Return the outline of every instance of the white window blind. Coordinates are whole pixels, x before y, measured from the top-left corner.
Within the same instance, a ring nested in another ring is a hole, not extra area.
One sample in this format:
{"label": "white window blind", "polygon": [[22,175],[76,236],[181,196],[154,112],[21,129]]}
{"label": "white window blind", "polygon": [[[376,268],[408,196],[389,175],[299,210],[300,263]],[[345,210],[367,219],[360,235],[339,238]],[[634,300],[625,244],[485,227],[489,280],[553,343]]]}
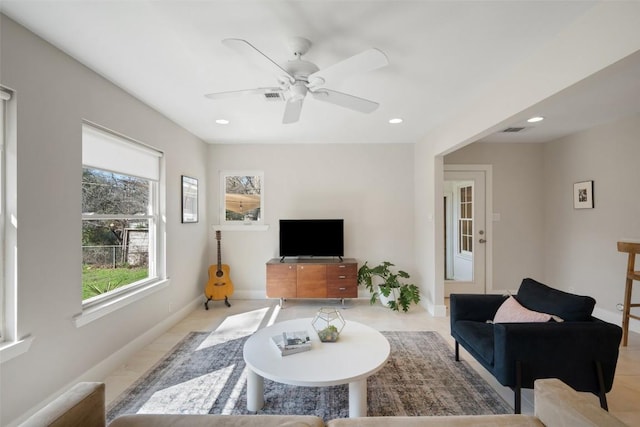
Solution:
{"label": "white window blind", "polygon": [[160,179],[160,160],[162,153],[151,148],[126,138],[118,136],[109,132],[87,124],[83,124],[82,153],[82,161],[84,166],[109,171],[122,173],[129,175],[156,181]]}

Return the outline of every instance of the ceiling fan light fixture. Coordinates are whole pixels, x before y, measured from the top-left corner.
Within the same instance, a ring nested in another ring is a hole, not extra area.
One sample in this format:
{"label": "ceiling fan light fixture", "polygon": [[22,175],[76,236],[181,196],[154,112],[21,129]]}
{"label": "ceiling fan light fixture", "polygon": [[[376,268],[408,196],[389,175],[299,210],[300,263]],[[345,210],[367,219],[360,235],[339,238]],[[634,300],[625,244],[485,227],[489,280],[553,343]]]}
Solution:
{"label": "ceiling fan light fixture", "polygon": [[539,122],[544,120],[544,117],[542,116],[534,116],[536,117],[532,117],[527,120],[528,123],[534,123]]}
{"label": "ceiling fan light fixture", "polygon": [[391,124],[401,124],[403,121],[403,119],[401,118],[393,118],[388,121]]}
{"label": "ceiling fan light fixture", "polygon": [[299,101],[305,98],[306,95],[308,90],[306,86],[303,82],[297,80],[295,84],[291,86],[290,91],[291,95],[290,99],[293,101]]}

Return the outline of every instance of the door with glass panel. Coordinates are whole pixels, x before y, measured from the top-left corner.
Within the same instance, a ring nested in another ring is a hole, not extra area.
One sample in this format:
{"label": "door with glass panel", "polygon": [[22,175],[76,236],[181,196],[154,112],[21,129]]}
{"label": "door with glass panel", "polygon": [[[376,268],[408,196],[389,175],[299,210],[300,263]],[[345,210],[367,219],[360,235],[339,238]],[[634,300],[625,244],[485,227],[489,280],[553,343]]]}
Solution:
{"label": "door with glass panel", "polygon": [[485,198],[485,173],[481,171],[465,171],[445,170],[444,193],[445,243],[444,247],[445,255],[445,295],[448,296],[452,293],[485,293],[486,272],[485,267],[486,257]]}

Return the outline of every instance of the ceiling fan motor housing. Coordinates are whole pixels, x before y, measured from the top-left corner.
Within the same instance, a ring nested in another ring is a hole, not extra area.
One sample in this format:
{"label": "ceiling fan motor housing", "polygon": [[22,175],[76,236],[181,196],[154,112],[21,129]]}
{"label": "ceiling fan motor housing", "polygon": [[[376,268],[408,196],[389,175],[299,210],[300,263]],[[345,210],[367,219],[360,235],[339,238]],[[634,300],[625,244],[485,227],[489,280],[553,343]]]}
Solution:
{"label": "ceiling fan motor housing", "polygon": [[298,101],[304,99],[308,91],[308,77],[320,69],[313,63],[299,59],[288,61],[282,68],[290,74],[295,80],[288,88],[288,99],[292,101]]}
{"label": "ceiling fan motor housing", "polygon": [[303,60],[291,60],[284,64],[282,68],[286,71],[296,79],[296,81],[300,80],[301,81],[308,82],[308,76],[320,70],[316,65],[310,62]]}

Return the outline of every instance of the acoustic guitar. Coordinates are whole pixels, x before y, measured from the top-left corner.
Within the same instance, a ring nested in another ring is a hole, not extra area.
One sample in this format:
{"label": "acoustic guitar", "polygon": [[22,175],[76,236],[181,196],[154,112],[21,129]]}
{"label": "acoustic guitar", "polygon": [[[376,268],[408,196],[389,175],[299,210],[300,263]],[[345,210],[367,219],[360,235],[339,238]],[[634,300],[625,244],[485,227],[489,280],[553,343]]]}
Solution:
{"label": "acoustic guitar", "polygon": [[205,288],[205,295],[207,298],[205,305],[206,310],[208,310],[208,303],[212,300],[219,300],[224,299],[225,304],[228,308],[232,305],[228,302],[228,297],[232,295],[234,291],[233,284],[230,278],[230,266],[221,263],[221,231],[217,230],[216,232],[217,248],[217,265],[211,265],[208,270],[209,278],[208,282]]}

